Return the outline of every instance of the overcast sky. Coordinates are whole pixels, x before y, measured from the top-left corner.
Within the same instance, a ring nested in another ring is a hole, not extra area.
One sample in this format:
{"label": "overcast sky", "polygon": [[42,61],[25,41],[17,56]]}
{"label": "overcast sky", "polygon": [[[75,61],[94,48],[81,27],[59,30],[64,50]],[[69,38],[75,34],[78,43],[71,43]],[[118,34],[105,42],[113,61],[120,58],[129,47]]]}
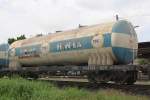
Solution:
{"label": "overcast sky", "polygon": [[24,34],[29,37],[36,35],[34,34],[45,33],[43,34],[51,33],[58,30],[64,30],[76,28],[78,27],[78,24],[87,25],[98,24],[103,22],[107,22],[111,20],[115,20],[115,14],[119,14],[120,18],[125,18],[132,22],[134,26],[135,25],[139,25],[140,27],[136,29],[138,35],[139,41],[150,41],[150,0],[0,0],[0,43],[5,42],[7,42],[8,37],[15,37]]}

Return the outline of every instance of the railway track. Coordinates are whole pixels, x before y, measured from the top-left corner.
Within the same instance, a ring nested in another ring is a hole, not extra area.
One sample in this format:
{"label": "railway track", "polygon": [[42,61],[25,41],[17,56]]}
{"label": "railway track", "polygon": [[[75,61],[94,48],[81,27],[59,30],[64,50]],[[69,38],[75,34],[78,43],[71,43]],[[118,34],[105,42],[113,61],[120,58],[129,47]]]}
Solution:
{"label": "railway track", "polygon": [[89,83],[88,81],[84,80],[80,81],[80,80],[73,81],[69,80],[71,81],[56,80],[58,79],[54,80],[50,80],[46,79],[47,80],[43,80],[54,84],[56,85],[56,86],[60,88],[69,87],[76,87],[80,89],[85,89],[91,91],[97,91],[107,89],[113,89],[118,90],[124,92],[128,94],[137,95],[144,95],[150,97],[150,85],[146,84],[146,85],[142,83],[143,84],[139,84],[142,82],[137,82],[136,84],[132,85],[122,85],[109,82],[111,83]]}

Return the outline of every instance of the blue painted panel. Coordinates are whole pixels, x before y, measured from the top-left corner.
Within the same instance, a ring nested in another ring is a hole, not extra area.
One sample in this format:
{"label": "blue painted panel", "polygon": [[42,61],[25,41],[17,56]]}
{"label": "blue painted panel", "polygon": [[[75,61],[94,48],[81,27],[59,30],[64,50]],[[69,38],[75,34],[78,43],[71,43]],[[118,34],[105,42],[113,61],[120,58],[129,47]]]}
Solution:
{"label": "blue painted panel", "polygon": [[116,22],[114,26],[112,28],[112,32],[116,33],[120,33],[131,34],[130,29],[131,31],[131,26],[127,21],[121,20],[117,22]]}
{"label": "blue painted panel", "polygon": [[39,44],[40,45],[35,45],[22,47],[16,48],[15,51],[16,56],[23,56],[27,54],[35,54],[36,52],[36,54],[41,52],[41,45]]}
{"label": "blue painted panel", "polygon": [[93,48],[93,46],[91,42],[92,41],[92,37],[90,36],[91,37],[86,37],[71,39],[65,40],[53,42],[49,43],[50,47],[49,51],[51,52],[55,52],[66,51],[75,50],[88,49]]}
{"label": "blue painted panel", "polygon": [[109,33],[107,33],[103,35],[104,39],[103,46],[106,47],[111,47],[111,34]]}
{"label": "blue painted panel", "polygon": [[133,56],[137,56],[133,54],[137,54],[135,53],[137,52],[133,53],[133,50],[128,48],[116,47],[112,47],[113,52],[115,55],[120,64],[128,64],[132,62],[133,60]]}
{"label": "blue painted panel", "polygon": [[0,66],[8,66],[9,62],[9,60],[5,59],[0,59]]}
{"label": "blue painted panel", "polygon": [[20,48],[16,48],[15,51],[15,55],[17,56],[21,55],[21,51]]}

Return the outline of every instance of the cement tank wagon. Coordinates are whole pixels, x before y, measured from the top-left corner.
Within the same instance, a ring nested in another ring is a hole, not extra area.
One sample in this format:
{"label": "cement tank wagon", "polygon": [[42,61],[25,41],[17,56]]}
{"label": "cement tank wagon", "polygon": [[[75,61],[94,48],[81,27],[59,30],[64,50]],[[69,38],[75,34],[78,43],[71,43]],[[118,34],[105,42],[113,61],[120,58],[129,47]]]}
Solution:
{"label": "cement tank wagon", "polygon": [[54,34],[50,34],[45,36],[35,37],[15,42],[10,47],[10,67],[15,68],[23,66],[40,66],[63,65],[110,65],[127,64],[131,63],[136,56],[137,54],[137,36],[133,25],[129,22],[125,20],[121,20],[119,21],[113,22],[96,25],[83,27],[76,29],[68,31],[60,32]]}

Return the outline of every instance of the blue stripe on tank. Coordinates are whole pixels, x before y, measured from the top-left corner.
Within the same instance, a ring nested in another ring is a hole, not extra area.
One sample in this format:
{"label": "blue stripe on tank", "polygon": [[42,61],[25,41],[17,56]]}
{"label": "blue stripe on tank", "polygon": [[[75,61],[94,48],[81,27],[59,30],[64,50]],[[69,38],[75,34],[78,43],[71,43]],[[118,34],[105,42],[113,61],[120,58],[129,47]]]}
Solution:
{"label": "blue stripe on tank", "polygon": [[137,55],[134,55],[133,50],[128,48],[118,47],[112,47],[113,52],[115,55],[119,63],[123,64],[130,63],[131,63],[133,59],[134,58],[132,57]]}
{"label": "blue stripe on tank", "polygon": [[111,47],[111,34],[109,33],[107,33],[103,35],[104,41],[103,42],[103,46],[106,47]]}
{"label": "blue stripe on tank", "polygon": [[131,32],[131,26],[127,21],[121,20],[117,22],[116,22],[112,28],[112,32],[114,33],[118,33],[131,34],[130,30]]}
{"label": "blue stripe on tank", "polygon": [[49,48],[50,46],[49,52],[54,52],[69,51],[76,50],[89,49],[93,48],[93,46],[91,42],[92,42],[92,38],[94,37],[90,36],[88,37],[84,37],[72,39],[64,40],[60,41],[52,42],[49,43]]}
{"label": "blue stripe on tank", "polygon": [[41,52],[41,45],[39,44],[36,45],[28,46],[16,48],[15,50],[15,54],[16,56],[20,56],[29,55],[30,53],[30,55],[34,53],[35,54],[36,52],[36,54]]}

